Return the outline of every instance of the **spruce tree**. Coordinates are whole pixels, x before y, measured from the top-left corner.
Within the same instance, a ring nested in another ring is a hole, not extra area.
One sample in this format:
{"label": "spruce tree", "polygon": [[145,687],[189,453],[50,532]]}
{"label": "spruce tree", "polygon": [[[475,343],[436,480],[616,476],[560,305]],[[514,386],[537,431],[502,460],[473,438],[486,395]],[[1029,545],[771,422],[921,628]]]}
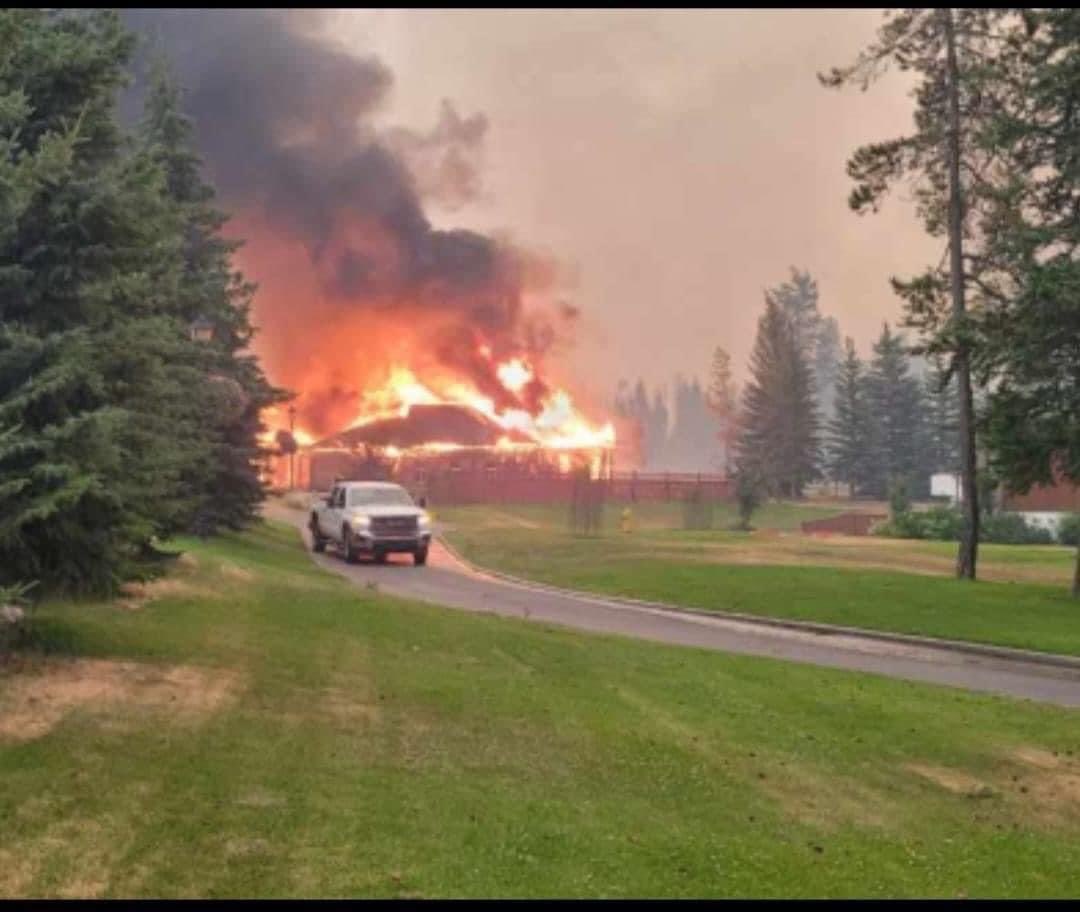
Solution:
{"label": "spruce tree", "polygon": [[950,376],[940,361],[934,360],[926,374],[924,400],[926,404],[926,468],[929,473],[945,472],[955,474],[959,471],[958,421],[959,405],[954,378]]}
{"label": "spruce tree", "polygon": [[767,295],[765,312],[760,318],[750,366],[751,378],[744,390],[738,458],[739,475],[759,477],[772,493],[783,496],[800,497],[807,483],[818,476],[817,412],[813,394],[812,377],[796,329],[775,298]]}
{"label": "spruce tree", "polygon": [[713,355],[707,399],[709,407],[716,418],[717,426],[717,438],[720,444],[720,451],[717,457],[717,467],[726,474],[732,470],[734,462],[734,449],[737,438],[737,390],[731,375],[730,356],[722,347],[717,346]]}
{"label": "spruce tree", "polygon": [[821,317],[815,337],[814,352],[812,360],[815,390],[819,409],[822,420],[827,420],[833,415],[837,377],[841,355],[841,340],[839,324],[835,317]]}
{"label": "spruce tree", "polygon": [[[1077,201],[1080,197],[1080,152],[1076,114],[1080,97],[1080,12],[1070,8],[1023,10],[1024,40],[1015,44],[1010,74],[1019,102],[999,111],[984,136],[993,146],[1009,183],[995,196],[981,228],[988,241],[987,259],[997,269],[995,294],[986,294],[979,316],[977,366],[987,388],[982,417],[992,469],[1008,491],[1023,493],[1036,484],[1080,485],[1080,223],[1077,218]],[[1072,594],[1080,599],[1080,545],[1074,563]]]}
{"label": "spruce tree", "polygon": [[852,339],[848,337],[845,341],[845,357],[840,364],[836,384],[835,413],[828,425],[828,459],[829,473],[832,478],[848,485],[852,497],[867,485],[869,464],[871,457],[871,437],[864,366],[858,356]]}
{"label": "spruce tree", "polygon": [[872,418],[869,450],[870,458],[866,489],[875,496],[885,497],[892,482],[903,480],[909,489],[918,495],[925,493],[927,481],[922,475],[921,443],[923,438],[923,406],[919,383],[910,373],[909,356],[902,336],[893,333],[886,322],[881,335],[875,344],[867,384],[867,400]]}
{"label": "spruce tree", "polygon": [[[170,438],[152,433],[151,422],[170,417],[164,378],[176,339],[158,311],[175,287],[175,263],[160,172],[143,157],[125,155],[112,107],[133,42],[113,12],[0,11],[5,54],[0,55],[0,94],[5,122],[5,169],[15,169],[14,193],[3,192],[5,217],[0,252],[0,430],[7,432],[0,462],[0,578],[36,577],[48,587],[110,589],[128,571],[154,535],[167,531],[177,508],[177,449]],[[182,439],[186,430],[177,414],[168,429]]]}
{"label": "spruce tree", "polygon": [[232,256],[241,244],[223,238],[220,231],[228,218],[213,207],[214,191],[201,177],[201,163],[193,149],[192,124],[182,113],[179,89],[171,81],[164,62],[158,59],[153,69],[141,129],[141,142],[165,175],[168,195],[176,212],[183,265],[176,302],[176,315],[186,322],[207,321],[214,333],[200,354],[201,368],[214,385],[201,419],[211,441],[205,460],[190,473],[194,499],[190,524],[202,535],[224,527],[236,529],[253,520],[264,496],[257,465],[266,452],[259,442],[261,410],[288,397],[268,383],[257,361],[246,353],[254,332],[249,318],[254,287],[232,268]]}
{"label": "spruce tree", "polygon": [[[169,164],[145,145],[133,146],[115,123],[114,104],[134,43],[114,12],[0,10],[0,145],[0,435],[0,583],[37,578],[48,588],[106,591],[144,568],[156,542],[188,527],[206,493],[208,476],[218,467],[211,417],[224,413],[230,376],[215,376],[215,355],[194,342],[189,333],[189,219],[168,188]],[[247,378],[254,388],[259,378],[251,358],[236,358],[233,378]]]}

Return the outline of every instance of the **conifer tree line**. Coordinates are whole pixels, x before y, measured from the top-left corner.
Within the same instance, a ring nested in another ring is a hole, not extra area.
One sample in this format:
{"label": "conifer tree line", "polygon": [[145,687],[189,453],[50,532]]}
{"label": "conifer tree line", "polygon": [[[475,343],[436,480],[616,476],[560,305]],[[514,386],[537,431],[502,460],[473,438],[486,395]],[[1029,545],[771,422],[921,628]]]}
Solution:
{"label": "conifer tree line", "polygon": [[782,497],[800,497],[811,482],[838,482],[853,496],[884,499],[891,484],[901,480],[914,496],[929,496],[930,474],[958,471],[955,387],[933,364],[912,355],[905,336],[886,324],[865,363],[848,337],[841,352],[839,321],[821,313],[818,286],[808,271],[792,268],[788,280],[766,291],[745,387],[740,391],[734,382],[730,356],[721,346],[714,353],[708,386],[677,378],[672,399],[674,416],[658,390],[650,394],[643,381],[621,387],[615,404],[620,416],[637,419],[642,437],[641,458],[646,468],[752,474],[767,495]]}
{"label": "conifer tree line", "polygon": [[179,90],[157,66],[138,128],[123,130],[115,114],[118,94],[126,84],[136,41],[112,11],[0,10],[0,584],[37,579],[45,590],[109,592],[125,579],[147,572],[157,555],[155,543],[180,533],[239,528],[255,518],[263,492],[257,473],[259,410],[286,397],[268,381],[247,348],[252,336],[250,309],[254,288],[231,266],[236,244],[221,237],[226,216],[214,208],[214,193],[201,176],[190,124],[179,111]]}

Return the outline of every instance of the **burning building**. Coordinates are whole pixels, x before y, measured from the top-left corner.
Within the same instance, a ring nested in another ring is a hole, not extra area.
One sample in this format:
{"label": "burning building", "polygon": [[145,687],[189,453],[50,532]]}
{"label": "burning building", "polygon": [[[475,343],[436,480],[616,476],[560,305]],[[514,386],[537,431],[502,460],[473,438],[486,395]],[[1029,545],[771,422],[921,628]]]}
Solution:
{"label": "burning building", "polygon": [[[207,172],[231,218],[227,231],[245,240],[235,257],[245,273],[259,283],[253,313],[259,329],[252,344],[273,382],[295,391],[294,414],[280,408],[264,414],[269,445],[285,430],[300,446],[294,457],[297,483],[323,483],[321,465],[358,459],[399,462],[474,451],[506,463],[528,459],[567,464],[571,453],[604,451],[615,442],[612,425],[588,420],[551,375],[551,354],[570,337],[578,317],[558,264],[503,237],[433,225],[425,211],[433,204],[449,212],[470,202],[480,189],[479,157],[488,123],[482,114],[462,115],[445,99],[434,127],[426,132],[382,125],[394,77],[381,60],[332,43],[316,10],[128,10],[127,20],[167,53],[181,86]],[[282,466],[270,466],[275,481],[281,480]]]}

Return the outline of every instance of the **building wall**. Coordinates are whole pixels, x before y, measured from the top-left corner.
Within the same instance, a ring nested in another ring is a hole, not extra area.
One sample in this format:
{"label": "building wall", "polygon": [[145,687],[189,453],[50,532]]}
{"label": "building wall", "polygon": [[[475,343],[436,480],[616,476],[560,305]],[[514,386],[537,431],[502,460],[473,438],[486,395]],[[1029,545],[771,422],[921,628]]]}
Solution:
{"label": "building wall", "polygon": [[1025,495],[1005,495],[1003,508],[1010,511],[1043,513],[1048,512],[1080,512],[1080,487],[1071,484],[1060,478],[1057,483],[1050,486],[1036,485]]}

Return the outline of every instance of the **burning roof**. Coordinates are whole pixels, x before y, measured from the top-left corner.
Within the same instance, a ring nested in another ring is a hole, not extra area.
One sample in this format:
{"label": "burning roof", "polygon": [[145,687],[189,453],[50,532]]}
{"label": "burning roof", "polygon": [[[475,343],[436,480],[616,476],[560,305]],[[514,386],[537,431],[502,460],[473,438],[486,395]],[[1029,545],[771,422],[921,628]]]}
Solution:
{"label": "burning roof", "polygon": [[533,442],[527,435],[519,431],[505,429],[491,419],[469,407],[455,404],[412,405],[406,414],[380,418],[365,422],[316,443],[315,448],[339,448],[352,449],[362,445],[407,449],[436,443],[464,447],[495,447],[502,441],[525,444]]}

